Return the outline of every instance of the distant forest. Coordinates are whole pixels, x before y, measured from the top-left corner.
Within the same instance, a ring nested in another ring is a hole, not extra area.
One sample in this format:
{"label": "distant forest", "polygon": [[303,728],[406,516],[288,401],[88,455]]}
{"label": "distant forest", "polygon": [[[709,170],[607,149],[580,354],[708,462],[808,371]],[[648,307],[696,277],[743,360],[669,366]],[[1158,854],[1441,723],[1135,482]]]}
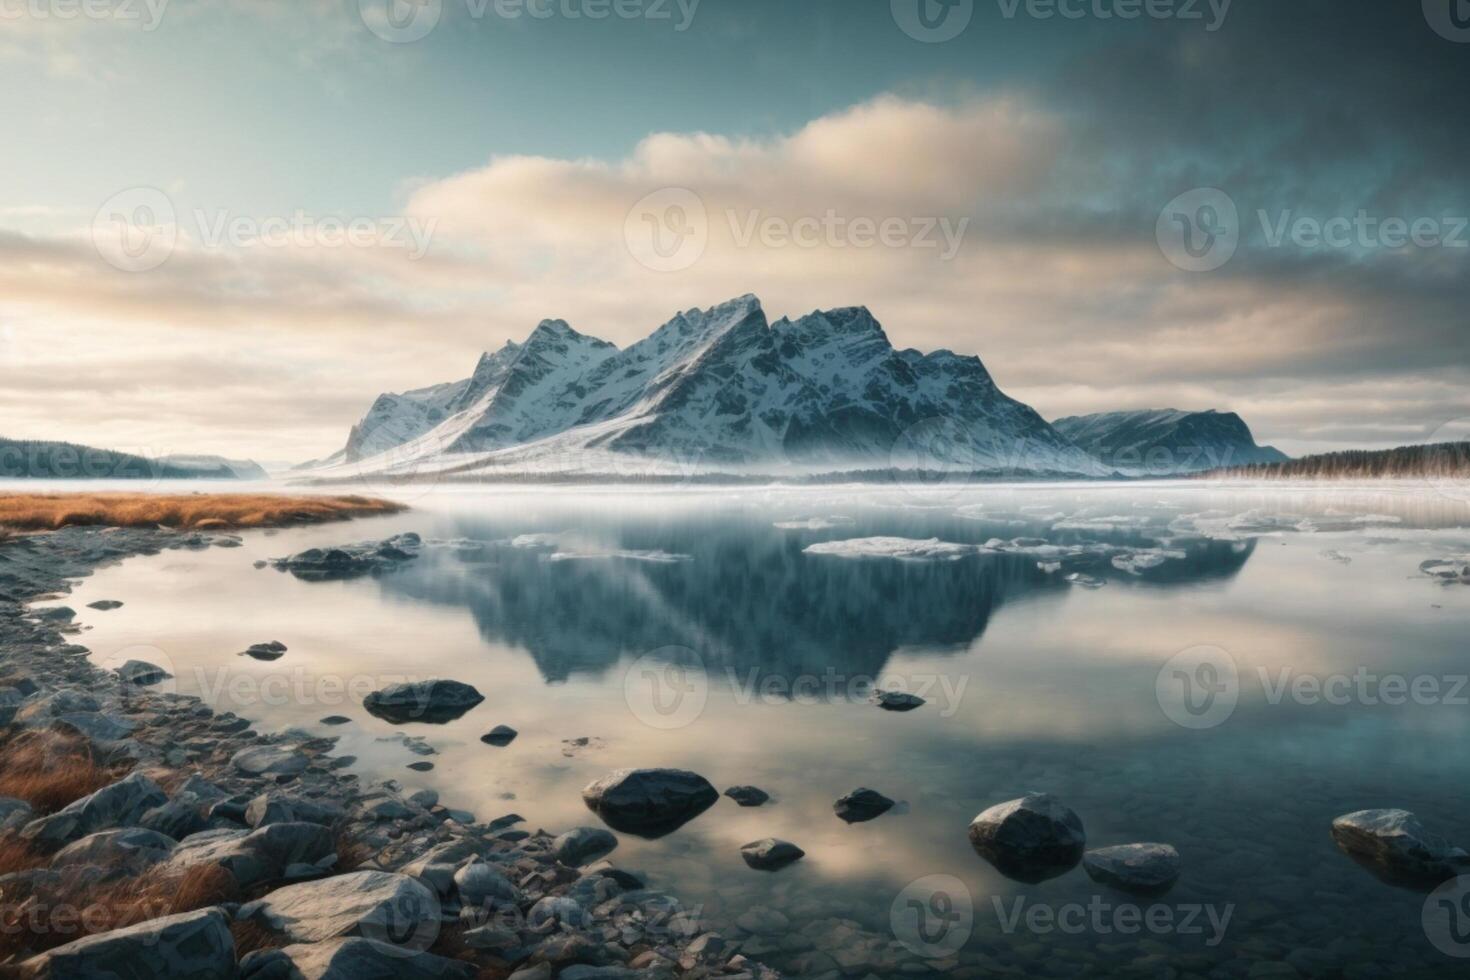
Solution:
{"label": "distant forest", "polygon": [[1378,451],[1355,450],[1313,455],[1278,463],[1257,464],[1213,470],[1199,475],[1204,478],[1236,477],[1249,478],[1415,478],[1470,479],[1470,442],[1410,446]]}
{"label": "distant forest", "polygon": [[226,477],[234,474],[203,472],[196,468],[178,466],[132,454],[60,442],[26,441],[0,438],[0,478],[52,479],[57,480],[90,479],[158,479]]}

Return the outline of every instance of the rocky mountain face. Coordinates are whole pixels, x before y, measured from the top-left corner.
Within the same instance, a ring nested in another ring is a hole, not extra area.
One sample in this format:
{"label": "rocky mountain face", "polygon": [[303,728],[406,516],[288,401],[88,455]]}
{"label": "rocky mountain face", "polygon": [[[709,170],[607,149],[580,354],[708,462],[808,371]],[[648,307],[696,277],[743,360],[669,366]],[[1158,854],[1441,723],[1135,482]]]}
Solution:
{"label": "rocky mountain face", "polygon": [[939,470],[1103,475],[1101,467],[1027,406],[1001,393],[979,358],[942,350],[927,354],[895,349],[870,311],[858,306],[769,323],[756,297],[747,295],[713,308],[683,312],[626,350],[579,333],[562,321],[545,321],[524,341],[485,355],[469,379],[378,399],[333,461],[386,474],[419,475],[439,465],[463,473],[520,470],[535,472],[627,472],[626,461],[645,461],[653,470],[850,469]]}
{"label": "rocky mountain face", "polygon": [[1125,474],[1169,475],[1251,464],[1280,462],[1289,458],[1274,447],[1258,446],[1247,424],[1235,413],[1213,411],[1191,412],[1169,409],[1114,412],[1062,418],[1051,423],[1057,431],[1109,467]]}

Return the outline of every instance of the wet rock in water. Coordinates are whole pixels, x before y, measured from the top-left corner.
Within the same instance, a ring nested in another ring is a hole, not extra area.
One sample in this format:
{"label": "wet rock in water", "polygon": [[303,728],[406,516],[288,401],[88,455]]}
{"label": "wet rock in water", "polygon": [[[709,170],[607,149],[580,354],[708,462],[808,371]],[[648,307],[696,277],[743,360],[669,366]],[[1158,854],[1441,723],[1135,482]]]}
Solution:
{"label": "wet rock in water", "polygon": [[352,721],[350,718],[340,715],[332,715],[320,719],[320,724],[331,726],[338,726],[348,724]]}
{"label": "wet rock in water", "polygon": [[758,807],[769,801],[771,797],[765,791],[753,786],[735,786],[727,789],[724,795],[737,803],[740,807]]}
{"label": "wet rock in water", "polygon": [[434,763],[425,761],[420,761],[408,764],[406,768],[418,772],[427,772],[432,770],[436,767]]}
{"label": "wet rock in water", "polygon": [[121,679],[128,683],[140,686],[151,686],[171,678],[173,676],[161,667],[141,660],[129,660],[115,671]]}
{"label": "wet rock in water", "polygon": [[498,747],[503,747],[509,744],[517,737],[518,733],[515,729],[505,725],[498,725],[480,738],[483,743]]}
{"label": "wet rock in water", "polygon": [[120,608],[125,604],[120,601],[112,600],[99,600],[87,604],[88,608],[100,611],[110,611]]}
{"label": "wet rock in water", "polygon": [[240,750],[231,757],[231,764],[240,773],[249,776],[272,776],[297,775],[307,768],[309,761],[305,755],[293,748],[273,745],[257,745]]}
{"label": "wet rock in water", "polygon": [[57,845],[77,840],[97,831],[118,827],[136,826],[144,813],[167,802],[167,797],[159,786],[142,773],[134,773],[125,778],[76,801],[56,813],[30,822],[22,828],[21,835],[44,845]]}
{"label": "wet rock in water", "polygon": [[772,838],[767,838],[741,846],[741,855],[746,864],[753,869],[771,871],[778,870],[804,857],[805,853],[801,848],[789,842]]}
{"label": "wet rock in water", "polygon": [[370,980],[375,977],[396,980],[469,980],[477,972],[473,965],[371,939],[349,937],[317,943],[291,945],[280,949],[261,950],[250,953],[240,961],[240,980],[285,980],[298,977],[313,980]]}
{"label": "wet rock in water", "polygon": [[975,851],[1008,877],[1026,883],[1036,883],[1065,873],[1076,865],[1084,852],[1086,840],[1082,823],[1075,813],[1050,794],[1030,794],[1024,797],[988,808],[976,817],[969,827],[969,839]]}
{"label": "wet rock in water", "polygon": [[570,867],[578,867],[594,862],[612,852],[618,845],[617,838],[605,829],[588,827],[578,827],[555,838],[552,845],[552,850],[559,862]]}
{"label": "wet rock in water", "polygon": [[615,830],[650,839],[660,837],[672,832],[705,811],[718,800],[719,794],[707,780],[692,772],[674,769],[623,769],[612,772],[588,785],[583,791],[584,803],[606,823]]}
{"label": "wet rock in water", "polygon": [[145,921],[135,925],[82,938],[25,961],[20,967],[23,975],[40,980],[87,980],[109,978],[179,977],[200,980],[226,979],[235,976],[234,942],[225,913],[218,907]]}
{"label": "wet rock in water", "polygon": [[906,712],[917,708],[926,703],[925,699],[916,695],[899,691],[878,691],[873,696],[873,701],[880,707],[888,711]]}
{"label": "wet rock in water", "polygon": [[876,818],[889,810],[895,805],[894,801],[871,789],[859,788],[841,798],[834,803],[833,809],[838,817],[848,823],[865,822]]}
{"label": "wet rock in water", "polygon": [[286,653],[288,648],[278,641],[269,641],[252,645],[240,655],[268,662],[278,660]]}
{"label": "wet rock in water", "polygon": [[416,722],[442,724],[458,719],[485,699],[473,686],[450,680],[436,679],[422,682],[395,684],[369,694],[364,700],[364,707],[374,715],[394,723]]}
{"label": "wet rock in water", "polygon": [[1470,856],[1439,835],[1427,830],[1413,812],[1397,809],[1360,810],[1338,817],[1332,822],[1331,835],[1339,849],[1388,883],[1411,888],[1428,888],[1470,870]]}
{"label": "wet rock in water", "polygon": [[1170,845],[1155,843],[1137,843],[1097,849],[1085,852],[1082,859],[1083,868],[1092,880],[1129,892],[1148,895],[1160,895],[1168,891],[1178,879],[1181,869],[1181,860],[1178,851]]}
{"label": "wet rock in water", "polygon": [[272,566],[307,581],[341,580],[390,572],[418,557],[422,544],[419,534],[408,532],[377,542],[368,542],[331,548],[312,548],[271,562]]}
{"label": "wet rock in water", "polygon": [[367,938],[392,938],[394,946],[410,949],[423,949],[431,945],[439,929],[440,903],[426,887],[407,876],[377,871],[358,871],[310,882],[290,885],[268,893],[265,897],[240,908],[239,919],[253,919],[299,943],[317,943],[353,934]]}
{"label": "wet rock in water", "polygon": [[136,874],[167,858],[177,846],[177,841],[158,832],[138,827],[93,833],[64,847],[53,856],[49,866],[52,870],[85,865],[95,865],[111,872],[115,870],[128,874]]}

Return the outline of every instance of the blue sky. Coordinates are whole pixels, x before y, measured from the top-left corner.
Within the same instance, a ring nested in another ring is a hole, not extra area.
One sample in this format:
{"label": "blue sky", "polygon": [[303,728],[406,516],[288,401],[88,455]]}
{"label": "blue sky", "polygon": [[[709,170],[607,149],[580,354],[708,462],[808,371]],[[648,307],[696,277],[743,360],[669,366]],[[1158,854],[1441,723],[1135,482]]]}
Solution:
{"label": "blue sky", "polygon": [[[1426,3],[1150,0],[1165,16],[1137,15],[1143,0],[954,0],[967,25],[955,37],[926,44],[904,31],[920,0],[551,0],[546,17],[498,15],[495,0],[298,0],[152,0],[92,0],[108,17],[64,17],[80,0],[0,0],[0,82],[8,112],[0,211],[0,355],[14,380],[0,392],[3,433],[161,451],[227,451],[296,459],[331,452],[376,394],[464,376],[478,355],[554,316],[621,344],[643,336],[679,309],[757,292],[773,317],[834,305],[869,304],[898,344],[979,353],[1005,389],[1048,415],[1165,405],[1240,410],[1262,438],[1294,451],[1416,442],[1470,411],[1469,249],[1456,244],[1470,200],[1463,174],[1470,138],[1456,111],[1470,78],[1470,40]],[[635,210],[673,188],[694,194],[709,244],[688,267],[653,270],[628,242]],[[167,213],[169,252],[158,266],[122,269],[97,240],[99,215]],[[1229,259],[1198,269],[1158,236],[1219,212],[1213,188],[1232,209]],[[391,4],[401,13],[438,12],[432,32],[407,44],[381,38]],[[854,219],[907,227],[895,246],[857,247],[847,236]],[[346,248],[322,233],[326,218],[369,223],[378,237]],[[742,232],[769,220],[789,230],[824,227],[809,243]],[[962,231],[952,252],[920,241],[929,226]],[[1385,220],[1425,233],[1405,246],[1380,233]],[[271,223],[294,229],[284,242],[268,242]],[[586,17],[615,3],[634,16]],[[405,247],[404,221],[423,234]]]}

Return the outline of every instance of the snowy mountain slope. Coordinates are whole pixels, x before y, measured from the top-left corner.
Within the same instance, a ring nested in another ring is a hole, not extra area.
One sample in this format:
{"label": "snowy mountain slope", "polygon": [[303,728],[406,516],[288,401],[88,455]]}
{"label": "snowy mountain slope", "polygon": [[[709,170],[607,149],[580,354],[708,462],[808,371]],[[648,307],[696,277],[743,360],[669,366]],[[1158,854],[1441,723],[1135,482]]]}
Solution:
{"label": "snowy mountain slope", "polygon": [[1102,466],[1059,434],[1034,411],[1000,391],[978,357],[895,349],[868,309],[835,309],[769,324],[757,297],[746,295],[707,310],[686,310],[626,350],[576,332],[562,321],[544,321],[525,342],[485,356],[471,379],[404,394],[381,396],[353,433],[339,463],[313,474],[328,477],[363,471],[403,477],[524,471],[570,473],[733,471],[822,471],[852,468],[1042,472],[1106,475]]}
{"label": "snowy mountain slope", "polygon": [[1274,448],[1258,446],[1248,426],[1237,414],[1213,411],[1194,412],[1166,409],[1115,412],[1063,418],[1052,423],[1057,431],[1110,466],[1125,472],[1141,472],[1156,475],[1194,471],[1226,466],[1285,461],[1289,457]]}

